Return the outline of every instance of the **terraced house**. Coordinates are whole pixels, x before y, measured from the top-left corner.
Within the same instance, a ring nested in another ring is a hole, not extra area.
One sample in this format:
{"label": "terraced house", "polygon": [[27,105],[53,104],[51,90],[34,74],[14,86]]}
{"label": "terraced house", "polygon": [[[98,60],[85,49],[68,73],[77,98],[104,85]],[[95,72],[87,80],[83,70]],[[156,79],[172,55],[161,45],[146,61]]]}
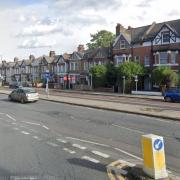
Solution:
{"label": "terraced house", "polygon": [[[150,25],[134,28],[129,26],[126,30],[121,24],[117,24],[116,29],[116,39],[113,45],[113,56],[115,64],[118,65],[124,62],[132,60],[139,62],[149,69],[150,71],[154,68],[158,66],[167,66],[171,67],[175,71],[180,72],[180,20],[171,21],[159,23],[154,22]],[[145,75],[144,80],[144,90],[152,90],[151,77],[151,73]]]}

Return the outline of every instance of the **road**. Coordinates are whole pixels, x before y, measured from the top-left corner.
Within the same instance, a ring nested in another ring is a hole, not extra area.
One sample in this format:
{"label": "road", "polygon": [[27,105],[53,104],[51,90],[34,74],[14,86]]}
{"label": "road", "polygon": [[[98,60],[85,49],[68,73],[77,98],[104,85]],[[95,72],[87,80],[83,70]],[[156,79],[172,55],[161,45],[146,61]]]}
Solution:
{"label": "road", "polygon": [[43,101],[41,100],[36,103],[21,104],[7,101],[7,95],[0,95],[0,160],[0,177],[17,176],[24,176],[41,177],[44,179],[89,180],[104,180],[108,179],[106,171],[106,165],[118,159],[124,159],[128,161],[135,162],[141,161],[141,135],[151,133],[164,136],[165,140],[165,146],[167,165],[168,169],[175,172],[180,173],[180,123],[178,122],[141,116],[115,112],[94,109],[83,107],[73,106],[65,104]]}

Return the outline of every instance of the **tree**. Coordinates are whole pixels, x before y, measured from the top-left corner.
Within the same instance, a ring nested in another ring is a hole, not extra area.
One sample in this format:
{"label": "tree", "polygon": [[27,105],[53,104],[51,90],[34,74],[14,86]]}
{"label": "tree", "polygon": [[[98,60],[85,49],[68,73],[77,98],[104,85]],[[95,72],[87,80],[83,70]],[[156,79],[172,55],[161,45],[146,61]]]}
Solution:
{"label": "tree", "polygon": [[122,81],[122,77],[125,76],[126,82],[126,92],[130,93],[132,89],[133,84],[133,80],[135,77],[136,76],[143,76],[144,74],[144,67],[140,64],[133,61],[129,61],[131,62],[126,62],[122,64],[117,68],[118,80],[118,81]]}
{"label": "tree", "polygon": [[102,65],[95,65],[97,66],[93,66],[90,70],[91,75],[92,73],[93,83],[93,87],[101,87],[105,85],[106,79],[106,74],[107,70],[106,66]]}
{"label": "tree", "polygon": [[125,79],[131,80],[133,79],[135,75],[140,76],[144,75],[144,69],[142,65],[138,63],[131,61],[130,62],[126,62],[120,65],[117,70],[118,70],[118,75],[120,76],[124,76],[127,78]]}
{"label": "tree", "polygon": [[106,83],[111,86],[115,85],[115,84],[117,80],[117,72],[116,68],[113,63],[107,63],[106,66],[107,69],[106,74]]}
{"label": "tree", "polygon": [[92,49],[100,47],[109,47],[114,40],[115,39],[115,35],[111,32],[104,30],[102,30],[94,34],[89,35],[91,36],[91,38],[90,42],[86,44],[88,48],[88,49]]}
{"label": "tree", "polygon": [[177,81],[177,75],[172,69],[168,67],[162,66],[163,67],[158,67],[153,70],[152,73],[152,78],[154,82],[155,83],[160,86],[162,91],[166,88],[168,88],[174,85]]}

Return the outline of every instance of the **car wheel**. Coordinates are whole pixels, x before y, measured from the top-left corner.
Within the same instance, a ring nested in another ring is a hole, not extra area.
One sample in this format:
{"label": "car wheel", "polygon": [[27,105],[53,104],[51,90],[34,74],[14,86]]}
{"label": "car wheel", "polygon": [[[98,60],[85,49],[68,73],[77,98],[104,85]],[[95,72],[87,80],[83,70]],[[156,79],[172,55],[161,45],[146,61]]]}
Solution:
{"label": "car wheel", "polygon": [[171,97],[166,97],[164,98],[166,102],[172,102],[172,101]]}
{"label": "car wheel", "polygon": [[25,101],[23,97],[20,102],[23,104],[25,103]]}

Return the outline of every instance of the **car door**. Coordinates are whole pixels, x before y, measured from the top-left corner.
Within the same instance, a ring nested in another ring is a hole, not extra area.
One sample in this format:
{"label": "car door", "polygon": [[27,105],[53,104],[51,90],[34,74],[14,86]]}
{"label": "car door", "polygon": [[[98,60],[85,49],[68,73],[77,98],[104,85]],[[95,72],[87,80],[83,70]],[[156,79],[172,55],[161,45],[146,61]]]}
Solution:
{"label": "car door", "polygon": [[177,100],[180,101],[180,89],[178,89],[177,92]]}
{"label": "car door", "polygon": [[17,92],[17,101],[21,101],[22,96],[23,94],[23,90],[22,89],[18,89]]}

